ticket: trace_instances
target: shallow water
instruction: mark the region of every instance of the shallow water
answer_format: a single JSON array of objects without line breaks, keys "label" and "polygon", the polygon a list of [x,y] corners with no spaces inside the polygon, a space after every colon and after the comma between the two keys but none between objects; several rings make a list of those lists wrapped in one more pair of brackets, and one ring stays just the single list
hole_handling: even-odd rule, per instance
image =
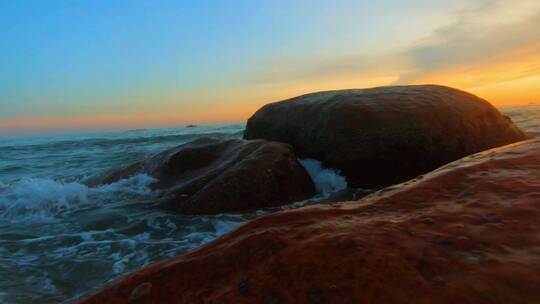
[{"label": "shallow water", "polygon": [[[219,126],[81,134],[36,138],[0,140],[0,303],[56,303],[79,297],[122,275],[155,261],[174,256],[203,244],[270,210],[262,210],[237,214],[226,214],[207,216],[189,216],[170,213],[140,202],[149,201],[158,194],[150,192],[148,185],[155,179],[146,175],[138,175],[112,184],[92,188],[85,186],[84,181],[109,170],[127,165],[168,148],[205,136],[227,138],[242,137],[244,124]],[[306,160],[315,179],[319,180],[321,196],[346,187],[344,179],[331,170],[323,169],[317,161]]]},{"label": "shallow water", "polygon": [[[187,216],[170,213],[139,202],[152,199],[156,194],[147,189],[153,177],[140,175],[108,185],[91,188],[84,185],[85,180],[112,169],[126,165],[168,148],[208,135],[219,137],[241,137],[245,125],[243,124],[188,128],[141,130],[62,135],[43,138],[0,139],[0,303],[59,303],[86,294],[127,273],[143,266],[197,247],[233,229],[251,219],[271,211],[267,210],[209,216]],[[317,161],[303,160],[303,164],[316,182],[320,197],[347,187],[345,180],[334,171],[322,169]],[[540,132],[540,106],[501,109],[522,127],[533,132]],[[297,203],[288,207],[300,206],[304,203]]]}]

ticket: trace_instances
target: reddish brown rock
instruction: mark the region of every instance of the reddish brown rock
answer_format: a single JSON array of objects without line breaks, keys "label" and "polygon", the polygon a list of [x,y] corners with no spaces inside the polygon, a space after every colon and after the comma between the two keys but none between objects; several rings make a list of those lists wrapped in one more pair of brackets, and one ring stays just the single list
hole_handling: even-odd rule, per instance
[{"label": "reddish brown rock", "polygon": [[401,182],[430,171],[442,165],[470,154],[526,139],[526,135],[514,125],[510,119],[504,116],[486,101],[466,92],[442,86],[430,85],[383,87],[369,89],[332,91],[313,93],[266,105],[256,112],[248,121],[245,133],[246,140],[260,138],[292,144],[297,155],[303,158],[314,158],[321,161],[328,167],[340,169],[352,187],[377,188]]},{"label": "reddish brown rock", "polygon": [[231,233],[187,254],[153,265],[126,277],[81,302],[85,304],[100,303],[128,303],[131,295],[143,284],[153,287],[136,303],[463,303],[540,303],[540,138],[479,153],[452,163],[420,178],[382,190],[356,202],[348,202],[327,206],[313,206],[274,214],[254,220]]},{"label": "reddish brown rock", "polygon": [[245,210],[281,205],[311,197],[314,193],[314,185],[305,169],[298,161],[291,147],[287,144],[257,140],[248,141],[239,139],[224,140],[212,138],[202,138],[162,152],[145,161],[137,163],[125,169],[113,173],[102,179],[99,183],[110,183],[140,173],[145,173],[157,178],[157,182],[150,185],[152,189],[162,191],[160,202],[168,208],[184,213],[205,214]]}]

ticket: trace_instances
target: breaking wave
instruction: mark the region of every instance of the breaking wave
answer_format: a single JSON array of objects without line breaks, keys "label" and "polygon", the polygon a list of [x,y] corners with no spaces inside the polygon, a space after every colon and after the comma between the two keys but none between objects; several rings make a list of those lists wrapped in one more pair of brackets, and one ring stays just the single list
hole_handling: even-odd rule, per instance
[{"label": "breaking wave", "polygon": [[304,167],[312,179],[315,185],[317,194],[326,197],[330,196],[333,193],[343,190],[347,188],[347,183],[345,177],[341,175],[339,170],[328,168],[323,167],[320,161],[313,159],[301,159],[300,162]]},{"label": "breaking wave", "polygon": [[90,204],[100,204],[99,194],[112,193],[120,194],[119,193],[135,195],[146,195],[150,193],[149,185],[156,180],[152,177],[144,174],[140,174],[117,182],[92,188],[76,182],[72,182],[64,183],[50,179],[40,179],[24,178],[8,186],[4,185],[0,185],[0,218],[5,220],[14,221],[24,221],[30,219],[34,221],[52,221],[55,217],[64,213],[75,209],[84,207]]}]

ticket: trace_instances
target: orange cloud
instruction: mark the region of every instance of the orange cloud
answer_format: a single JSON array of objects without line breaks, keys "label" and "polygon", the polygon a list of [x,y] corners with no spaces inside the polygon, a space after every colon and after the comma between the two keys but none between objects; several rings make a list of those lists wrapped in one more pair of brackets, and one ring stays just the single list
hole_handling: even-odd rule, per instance
[{"label": "orange cloud", "polygon": [[423,75],[415,79],[412,83],[439,83],[464,89],[480,95],[485,98],[498,105],[523,104],[540,101],[540,43],[536,43],[531,45],[515,49],[498,55],[476,64],[470,64],[465,66],[451,67]]},{"label": "orange cloud", "polygon": [[431,83],[447,85],[477,93],[497,105],[520,104],[539,102],[538,93],[540,85],[536,76],[540,75],[540,2],[533,0],[518,0],[516,1],[488,1],[476,2],[468,8],[456,13],[448,25],[433,30],[432,34],[401,49],[366,54],[361,52],[356,56],[315,59],[303,59],[280,63],[267,67],[252,78],[256,82],[279,87],[283,91],[292,92],[294,87],[302,87],[315,91],[321,90],[396,84],[416,84]]}]

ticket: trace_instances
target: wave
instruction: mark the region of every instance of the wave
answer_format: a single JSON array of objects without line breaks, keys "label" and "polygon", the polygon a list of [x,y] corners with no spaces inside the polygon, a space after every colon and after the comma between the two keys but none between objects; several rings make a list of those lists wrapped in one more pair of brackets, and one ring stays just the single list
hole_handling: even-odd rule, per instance
[{"label": "wave", "polygon": [[7,173],[16,172],[20,170],[24,170],[27,169],[23,166],[15,165],[6,165],[8,166],[0,167],[0,173]]},{"label": "wave", "polygon": [[300,162],[304,167],[312,179],[315,185],[317,194],[324,197],[329,197],[333,193],[343,190],[347,188],[347,183],[345,177],[341,175],[339,170],[328,168],[323,168],[323,167],[320,161],[313,159],[301,159]]},{"label": "wave", "polygon": [[149,185],[157,181],[155,178],[146,174],[139,174],[129,178],[120,180],[116,182],[109,184],[98,186],[94,188],[89,188],[93,192],[99,193],[110,192],[118,192],[134,194],[141,195],[145,195],[151,192]]},{"label": "wave", "polygon": [[[11,281],[0,280],[0,290],[5,290],[4,298],[0,295],[0,303],[35,303],[39,302],[56,303],[66,299],[66,304],[75,301],[83,294],[87,294],[100,287],[103,283],[112,281],[122,275],[154,262],[180,254],[197,247],[233,230],[247,220],[244,216],[227,214],[208,216],[190,216],[174,215],[149,209],[142,215],[133,214],[135,210],[130,208],[129,212],[118,212],[112,217],[108,217],[107,226],[99,229],[87,229],[79,224],[82,218],[78,217],[74,226],[64,223],[56,223],[52,225],[43,222],[39,230],[30,229],[32,233],[0,242],[18,250],[2,251],[0,245],[0,258],[7,267],[7,273],[13,274]],[[65,282],[74,280],[79,283],[69,290],[65,289]],[[20,223],[17,230],[28,230],[31,225]],[[87,216],[91,218],[99,218],[99,213],[90,212]],[[88,274],[87,269],[97,270]],[[48,279],[51,284],[44,284]]]},{"label": "wave", "polygon": [[[32,144],[13,146],[0,147],[0,150],[13,150],[33,148],[34,149],[42,149],[55,148],[64,149],[73,147],[90,146],[106,146],[145,143],[157,143],[171,141],[183,141],[202,136],[201,134],[176,134],[174,135],[144,136],[134,137],[112,138],[98,138],[75,140],[65,140],[42,144]],[[223,133],[210,133],[205,136],[216,136]]]},{"label": "wave", "polygon": [[168,135],[146,136],[115,138],[97,138],[77,140],[68,140],[46,143],[9,146],[0,147],[0,151],[9,151],[32,148],[33,149],[46,149],[55,148],[62,149],[79,148],[83,146],[100,146],[123,145],[130,144],[149,143],[149,144],[165,142],[183,142],[204,136],[218,137],[225,136],[235,136],[236,134],[213,132],[211,133],[202,133],[180,134]]},{"label": "wave", "polygon": [[6,220],[12,222],[25,221],[30,219],[33,221],[54,221],[56,217],[66,212],[87,206],[99,204],[101,194],[147,195],[151,192],[148,186],[157,180],[152,177],[144,174],[140,174],[129,178],[118,181],[114,183],[95,187],[89,187],[77,182],[71,182],[65,183],[51,179],[38,179],[24,178],[10,185],[0,184],[0,219]]},{"label": "wave", "polygon": [[528,106],[511,107],[500,109],[503,113],[511,117],[512,121],[517,125],[524,130],[537,136],[540,131],[540,105],[530,105]]}]

